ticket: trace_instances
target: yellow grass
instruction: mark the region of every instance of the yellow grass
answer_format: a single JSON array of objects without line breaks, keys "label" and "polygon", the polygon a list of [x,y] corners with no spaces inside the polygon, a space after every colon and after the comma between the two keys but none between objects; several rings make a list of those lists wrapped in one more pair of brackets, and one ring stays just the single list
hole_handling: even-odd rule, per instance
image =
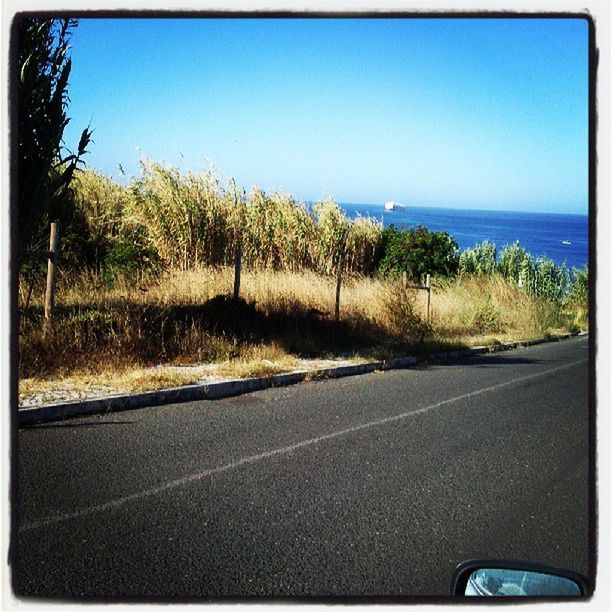
[{"label": "yellow grass", "polygon": [[439,288],[432,299],[433,315],[436,335],[441,338],[451,338],[468,344],[485,343],[493,338],[502,341],[534,338],[545,334],[563,331],[561,319],[555,306],[543,300],[533,297],[500,276],[472,277],[468,276],[461,279],[459,284],[455,281]]},{"label": "yellow grass", "polygon": [[[188,367],[174,366],[143,367],[110,369],[82,370],[59,378],[37,377],[23,378],[19,380],[19,395],[22,400],[36,396],[40,402],[67,401],[99,395],[107,395],[163,389],[217,380],[269,376],[276,374],[331,365],[315,361],[306,364],[288,354],[279,346],[273,343],[268,345],[260,345],[249,347],[237,360]],[[353,364],[365,361],[358,357],[350,359]]]},{"label": "yellow grass", "polygon": [[258,377],[296,370],[296,359],[284,358],[280,363],[263,360],[242,360],[182,369],[170,366],[113,370],[102,370],[94,374],[86,371],[82,371],[56,379],[34,377],[19,379],[19,394],[22,399],[37,395],[46,401],[51,401],[54,393],[64,391],[69,398],[71,392],[75,392],[74,399],[78,399],[76,392],[85,397],[93,397],[98,393],[104,395],[139,392],[176,387],[199,383],[206,380]]},{"label": "yellow grass", "polygon": [[[196,309],[219,294],[230,295],[234,284],[232,267],[203,267],[181,272],[170,272],[157,279],[142,279],[138,282],[120,282],[112,289],[101,287],[93,277],[60,277],[57,295],[57,304],[72,313],[55,322],[61,336],[48,340],[41,336],[36,319],[31,319],[20,335],[22,360],[32,362],[20,382],[20,393],[25,396],[56,386],[84,388],[107,386],[120,392],[153,389],[193,383],[205,376],[240,377],[267,375],[296,369],[303,350],[311,357],[348,358],[355,360],[387,358],[395,354],[433,350],[447,346],[489,344],[499,341],[526,339],[566,330],[558,307],[532,297],[502,277],[463,277],[460,282],[435,279],[431,302],[432,320],[426,326],[426,293],[409,291],[412,317],[408,323],[397,313],[406,302],[398,282],[355,276],[343,281],[341,296],[341,321],[346,327],[334,331],[335,278],[305,271],[242,270],[241,297],[255,305],[250,310],[277,322],[279,316],[294,316],[292,326],[304,316],[325,323],[328,338],[312,338],[298,330],[288,339],[282,329],[275,337],[239,338],[200,329],[195,322],[163,341],[171,345],[170,352],[159,352],[160,337],[149,328],[151,310],[171,324],[179,307]],[[199,369],[150,368],[156,364],[205,364]],[[31,307],[41,309],[41,295],[32,295]],[[422,342],[416,340],[415,325],[426,332]],[[46,361],[30,361],[48,351]],[[95,316],[83,315],[85,305]],[[356,342],[359,333],[370,340]],[[351,345],[347,351],[338,349],[343,343]]]},{"label": "yellow grass", "polygon": [[95,373],[82,371],[56,379],[33,377],[19,379],[19,393],[21,398],[26,398],[38,394],[50,394],[54,392],[78,390],[85,395],[91,395],[97,392],[108,394],[114,394],[135,391],[145,391],[194,384],[206,375],[203,370],[177,371],[173,369],[164,367],[151,369],[143,368],[111,370],[101,370]]},{"label": "yellow grass", "polygon": [[[553,325],[552,305],[531,296],[500,276],[480,277],[467,276],[458,281],[434,283],[431,302],[433,332],[438,339],[476,340],[493,336],[500,338],[527,338],[560,328]],[[161,305],[201,304],[220,294],[232,294],[234,272],[232,267],[201,267],[193,270],[168,272],[159,279],[143,279],[139,281],[121,281],[112,289],[104,288],[85,275],[76,279],[68,275],[61,278],[57,294],[58,304],[72,305],[109,303],[114,301]],[[295,272],[265,270],[242,270],[240,296],[266,313],[279,305],[299,304],[324,316],[332,316],[334,311],[336,282],[334,276],[325,276],[309,271]],[[401,286],[397,282],[367,277],[354,276],[343,281],[341,291],[341,317],[379,325],[388,330],[392,327],[389,297],[398,298]],[[426,319],[426,292],[410,291],[418,315]],[[32,304],[42,305],[42,295],[32,296]]]},{"label": "yellow grass", "polygon": [[[86,275],[75,279],[72,275],[65,275],[60,278],[57,296],[58,304],[73,305],[110,302],[116,300],[127,301],[143,304],[200,304],[220,294],[232,294],[235,271],[230,267],[201,267],[196,269],[168,272],[159,279],[143,279],[139,281],[120,281],[112,288],[105,288]],[[240,296],[248,301],[255,301],[258,307],[265,309],[282,302],[297,302],[309,308],[315,308],[326,313],[334,313],[336,281],[334,276],[324,276],[311,271],[293,272],[268,270],[242,270]],[[343,281],[341,292],[341,310],[352,316],[356,315],[373,320],[379,320],[383,309],[385,297],[391,285],[387,282],[368,277],[354,276]],[[31,304],[42,305],[42,294],[32,296]]]}]

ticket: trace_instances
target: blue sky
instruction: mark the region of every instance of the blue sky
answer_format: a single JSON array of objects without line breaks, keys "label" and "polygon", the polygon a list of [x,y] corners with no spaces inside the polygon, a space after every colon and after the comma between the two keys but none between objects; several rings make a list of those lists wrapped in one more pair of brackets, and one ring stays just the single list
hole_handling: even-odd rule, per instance
[{"label": "blue sky", "polygon": [[224,177],[232,177],[247,190],[256,184],[267,190],[281,189],[307,201],[330,194],[339,202],[381,203],[390,199],[413,205],[584,213],[588,206],[588,24],[579,19],[238,19],[82,19],[73,34],[69,116],[73,118],[65,133],[66,144],[75,146],[81,129],[90,122],[95,134],[86,163],[118,178],[120,163],[128,175],[137,174],[141,155],[197,172],[213,165]]}]

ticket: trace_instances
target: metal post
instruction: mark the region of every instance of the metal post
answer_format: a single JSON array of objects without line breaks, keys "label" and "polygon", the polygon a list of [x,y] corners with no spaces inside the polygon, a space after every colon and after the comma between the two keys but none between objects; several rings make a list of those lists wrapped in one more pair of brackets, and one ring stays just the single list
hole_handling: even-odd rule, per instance
[{"label": "metal post", "polygon": [[46,332],[50,329],[53,315],[55,287],[57,254],[58,240],[59,236],[57,223],[51,223],[50,234],[50,243],[48,261],[48,268],[46,289],[45,296],[45,315],[44,328]]}]

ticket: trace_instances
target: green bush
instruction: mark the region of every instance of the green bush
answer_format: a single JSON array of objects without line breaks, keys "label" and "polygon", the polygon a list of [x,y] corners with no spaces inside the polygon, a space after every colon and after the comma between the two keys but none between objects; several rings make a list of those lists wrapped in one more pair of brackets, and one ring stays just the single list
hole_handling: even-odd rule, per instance
[{"label": "green bush", "polygon": [[484,242],[462,252],[459,259],[459,267],[462,274],[480,274],[491,275],[497,272],[505,278],[514,282],[531,295],[542,298],[558,304],[562,302],[567,293],[569,285],[569,273],[565,265],[556,266],[552,260],[546,257],[540,257],[535,259],[520,246],[518,241],[504,248],[498,261],[496,257],[496,245],[486,240]]},{"label": "green bush", "polygon": [[556,266],[553,261],[545,257],[538,258],[534,260],[528,253],[521,262],[517,282],[518,286],[523,288],[532,295],[557,303],[561,302],[567,291],[569,276],[568,272],[565,266]]},{"label": "green bush", "polygon": [[589,275],[588,264],[581,269],[573,268],[573,278],[568,295],[568,303],[574,306],[588,310],[589,292]]},{"label": "green bush", "polygon": [[102,265],[101,277],[102,283],[111,287],[119,277],[133,277],[140,272],[146,272],[154,274],[161,272],[162,267],[158,254],[152,246],[120,235],[105,255]]},{"label": "green bush", "polygon": [[545,257],[541,257],[536,260],[535,268],[536,272],[536,281],[534,294],[538,297],[542,297],[556,303],[560,302],[566,293],[569,282],[569,274],[565,265],[559,266],[555,266],[553,261]]},{"label": "green bush", "polygon": [[519,278],[522,264],[525,259],[529,257],[528,253],[520,246],[517,240],[514,244],[505,246],[500,255],[497,267],[501,275],[507,279],[512,280],[517,283]]},{"label": "green bush", "polygon": [[490,301],[482,304],[477,304],[474,308],[471,315],[470,327],[474,333],[484,334],[492,332],[501,331],[501,322],[500,313]]},{"label": "green bush", "polygon": [[408,345],[419,345],[423,343],[426,338],[432,334],[432,327],[417,311],[415,296],[406,293],[398,286],[392,288],[386,297],[384,302],[388,317],[392,324],[393,331]]},{"label": "green bush", "polygon": [[496,270],[496,258],[497,252],[495,244],[486,240],[470,249],[466,249],[460,254],[459,261],[459,269],[461,273],[470,274],[481,274],[492,275]]},{"label": "green bush", "polygon": [[457,243],[447,232],[433,232],[422,226],[412,227],[407,230],[401,230],[392,225],[383,230],[381,249],[382,254],[377,266],[377,271],[382,274],[396,276],[405,271],[412,281],[422,281],[426,274],[448,276],[457,272],[459,255]]}]

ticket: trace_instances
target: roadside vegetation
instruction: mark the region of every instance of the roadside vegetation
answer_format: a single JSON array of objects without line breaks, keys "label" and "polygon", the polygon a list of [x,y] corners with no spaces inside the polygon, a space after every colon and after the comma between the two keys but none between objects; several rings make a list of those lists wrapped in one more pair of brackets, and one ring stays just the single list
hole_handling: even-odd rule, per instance
[{"label": "roadside vegetation", "polygon": [[[249,376],[293,369],[301,358],[383,359],[395,355],[539,336],[588,327],[588,269],[570,271],[545,258],[535,259],[516,243],[500,250],[487,241],[461,253],[451,235],[421,227],[405,229],[386,227],[370,216],[350,220],[330,196],[308,206],[283,192],[267,193],[255,186],[249,193],[211,171],[193,173],[144,159],[139,176],[119,182],[99,172],[81,167],[91,140],[91,129],[85,128],[74,154],[63,145],[63,130],[68,121],[69,34],[76,22],[25,18],[20,25],[19,142],[19,372],[22,391],[63,381],[119,381],[130,389],[165,386],[192,379],[195,374],[142,370],[160,364],[214,364],[217,375]],[[45,248],[51,221],[59,221],[61,239],[54,325],[43,325],[46,261],[31,254]],[[241,252],[242,276],[239,299],[232,299],[235,253]],[[427,275],[432,277],[431,316],[427,316],[425,293],[409,287],[423,284]],[[334,317],[337,270],[342,276],[339,321]]]},{"label": "roadside vegetation", "polygon": [[[570,272],[546,259],[534,259],[517,244],[503,248],[498,258],[496,247],[487,242],[460,253],[452,236],[420,227],[407,230],[382,226],[372,217],[350,221],[331,198],[308,206],[283,193],[267,194],[256,188],[249,195],[238,191],[231,182],[225,186],[211,173],[183,175],[177,170],[144,161],[142,175],[124,186],[95,171],[80,171],[73,182],[74,220],[63,236],[53,331],[43,332],[44,268],[27,270],[20,284],[20,376],[41,379],[104,371],[120,372],[160,364],[221,363],[224,375],[244,376],[293,369],[297,358],[336,357],[364,359],[533,337],[587,327],[588,270]],[[427,320],[425,292],[402,288],[403,271],[411,283],[423,283],[426,272],[433,275],[431,318]],[[234,252],[239,240],[244,246],[240,301],[232,300]],[[344,255],[340,322],[334,320],[336,269],[341,251]]]}]

